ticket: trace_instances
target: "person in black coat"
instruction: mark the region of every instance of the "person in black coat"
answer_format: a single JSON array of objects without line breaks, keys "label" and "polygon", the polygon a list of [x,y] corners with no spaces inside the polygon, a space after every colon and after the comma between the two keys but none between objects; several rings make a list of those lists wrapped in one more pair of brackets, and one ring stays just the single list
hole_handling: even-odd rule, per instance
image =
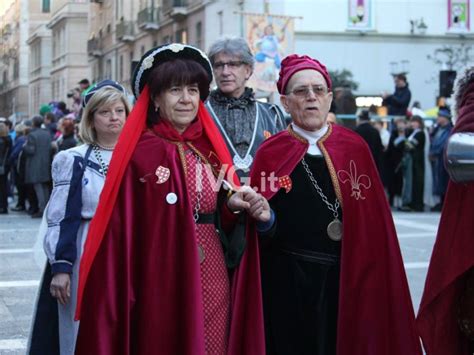
[{"label": "person in black coat", "polygon": [[70,118],[63,118],[60,129],[63,135],[58,139],[57,143],[58,147],[58,151],[66,150],[77,146],[77,141],[75,137],[75,127],[74,120]]},{"label": "person in black coat", "polygon": [[388,107],[388,115],[399,116],[405,116],[411,99],[411,92],[408,86],[407,80],[405,74],[399,74],[394,76],[395,87],[395,91],[393,95],[383,94],[383,101],[382,105]]},{"label": "person in black coat", "polygon": [[424,131],[424,126],[423,119],[419,116],[413,116],[410,120],[410,125],[413,131],[408,138],[408,143],[409,151],[412,157],[413,164],[412,165],[412,183],[411,202],[409,206],[411,209],[419,212],[424,210],[424,187],[425,165],[425,143],[426,139]]},{"label": "person in black coat", "polygon": [[[18,201],[15,207],[11,208],[12,211],[25,211],[26,205],[27,189],[24,180],[24,174],[20,174],[21,166],[21,154],[23,147],[26,142],[26,137],[25,133],[26,127],[25,125],[20,123],[15,127],[16,137],[12,150],[10,157],[10,162],[11,172],[14,177],[15,184],[18,194]],[[24,158],[23,160],[23,172],[24,170]]]},{"label": "person in black coat", "polygon": [[405,118],[399,118],[393,121],[393,129],[390,138],[388,147],[385,153],[385,166],[387,170],[387,190],[389,197],[389,203],[391,207],[401,207],[401,201],[395,201],[396,196],[401,200],[403,181],[402,160],[404,155],[407,123]]},{"label": "person in black coat", "polygon": [[0,125],[0,214],[4,214],[8,213],[8,184],[9,162],[9,157],[11,153],[11,148],[12,144],[10,136],[8,134],[8,129],[5,123],[1,122]]},{"label": "person in black coat", "polygon": [[358,118],[358,124],[355,130],[356,134],[357,133],[365,140],[368,145],[380,175],[381,174],[383,154],[384,148],[378,130],[371,125],[369,112],[367,110],[363,110],[360,114]]}]

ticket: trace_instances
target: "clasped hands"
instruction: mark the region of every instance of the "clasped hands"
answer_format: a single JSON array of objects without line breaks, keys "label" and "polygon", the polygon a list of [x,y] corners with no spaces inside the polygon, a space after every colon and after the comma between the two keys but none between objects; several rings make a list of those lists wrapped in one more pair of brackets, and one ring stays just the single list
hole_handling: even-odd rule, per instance
[{"label": "clasped hands", "polygon": [[268,202],[262,195],[258,193],[249,186],[242,186],[228,199],[227,204],[230,210],[234,212],[246,210],[246,211],[251,217],[260,222],[268,222],[271,217],[270,207]]}]

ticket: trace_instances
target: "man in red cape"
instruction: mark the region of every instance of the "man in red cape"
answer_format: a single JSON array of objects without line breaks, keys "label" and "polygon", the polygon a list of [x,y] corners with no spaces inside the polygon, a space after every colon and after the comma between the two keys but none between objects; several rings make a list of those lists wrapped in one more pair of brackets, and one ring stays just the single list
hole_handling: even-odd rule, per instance
[{"label": "man in red cape", "polygon": [[[465,288],[468,271],[474,267],[474,178],[468,182],[456,183],[450,180],[442,212],[436,241],[431,259],[424,291],[417,319],[417,327],[425,348],[427,355],[463,355],[472,354],[474,349],[469,349],[469,339],[461,333],[457,320],[461,294]],[[458,81],[455,94],[457,119],[451,134],[459,132],[474,132],[474,68],[470,68]]]},{"label": "man in red cape", "polygon": [[[221,164],[230,166],[231,159],[224,142],[201,100],[196,118],[181,136],[162,119],[151,130],[144,127],[149,108],[149,92],[144,73],[153,67],[153,63],[178,58],[194,59],[206,69],[210,81],[212,77],[212,69],[208,60],[201,51],[188,45],[170,44],[153,49],[144,55],[134,74],[134,93],[139,99],[128,119],[115,150],[96,214],[91,224],[81,264],[76,317],[81,320],[75,354],[125,355],[130,354],[205,354],[203,303],[200,274],[200,256],[197,251],[194,209],[188,191],[181,153],[185,146],[195,149],[218,170]],[[227,354],[262,354],[264,350],[263,325],[257,240],[254,236],[247,236],[245,253],[233,273],[230,293],[231,303]],[[229,214],[228,209],[222,208],[222,214]],[[201,91],[201,99],[208,94]]]},{"label": "man in red cape", "polygon": [[[391,214],[377,170],[367,145],[358,135],[343,127],[326,123],[326,118],[332,98],[331,81],[325,66],[318,61],[307,56],[290,55],[283,60],[277,87],[285,110],[291,114],[293,122],[287,129],[264,142],[257,153],[251,175],[251,183],[271,204],[273,226],[259,227],[262,244],[261,260],[267,354],[370,355],[421,355],[420,342],[415,332],[414,315],[401,255]],[[342,218],[342,236],[339,222]]]}]

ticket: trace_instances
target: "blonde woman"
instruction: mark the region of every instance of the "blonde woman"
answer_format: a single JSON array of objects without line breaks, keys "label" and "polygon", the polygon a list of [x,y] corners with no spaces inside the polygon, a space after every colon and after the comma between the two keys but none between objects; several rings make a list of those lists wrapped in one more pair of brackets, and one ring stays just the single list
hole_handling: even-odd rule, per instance
[{"label": "blonde woman", "polygon": [[[49,263],[46,271],[36,317],[33,327],[29,354],[58,353],[53,350],[58,347],[61,355],[74,354],[78,325],[74,320],[76,304],[76,291],[80,260],[90,221],[94,215],[107,173],[109,161],[130,109],[124,88],[114,81],[105,80],[95,85],[83,97],[83,112],[79,130],[83,145],[60,152],[56,155],[52,165],[53,191],[48,206],[46,216],[48,226],[44,243],[44,247]],[[42,306],[41,297],[48,299],[57,299],[57,318],[59,322],[59,343],[50,335],[56,333],[53,328],[49,334],[47,325],[54,319],[50,317],[42,317]],[[46,280],[48,273],[53,276],[49,284]],[[51,296],[47,295],[48,289]]]}]

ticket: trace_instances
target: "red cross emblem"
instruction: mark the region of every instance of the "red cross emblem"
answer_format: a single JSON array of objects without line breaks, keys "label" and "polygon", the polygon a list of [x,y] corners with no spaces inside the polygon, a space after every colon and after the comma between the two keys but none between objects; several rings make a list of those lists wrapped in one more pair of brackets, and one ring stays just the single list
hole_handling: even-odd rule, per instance
[{"label": "red cross emblem", "polygon": [[291,191],[292,187],[292,182],[291,178],[287,175],[286,175],[282,177],[279,177],[279,184],[280,188],[284,188],[287,194],[288,193]]},{"label": "red cross emblem", "polygon": [[156,169],[155,174],[157,176],[157,180],[156,182],[157,184],[161,184],[165,182],[169,179],[170,175],[170,171],[168,168],[161,166],[160,166]]}]

